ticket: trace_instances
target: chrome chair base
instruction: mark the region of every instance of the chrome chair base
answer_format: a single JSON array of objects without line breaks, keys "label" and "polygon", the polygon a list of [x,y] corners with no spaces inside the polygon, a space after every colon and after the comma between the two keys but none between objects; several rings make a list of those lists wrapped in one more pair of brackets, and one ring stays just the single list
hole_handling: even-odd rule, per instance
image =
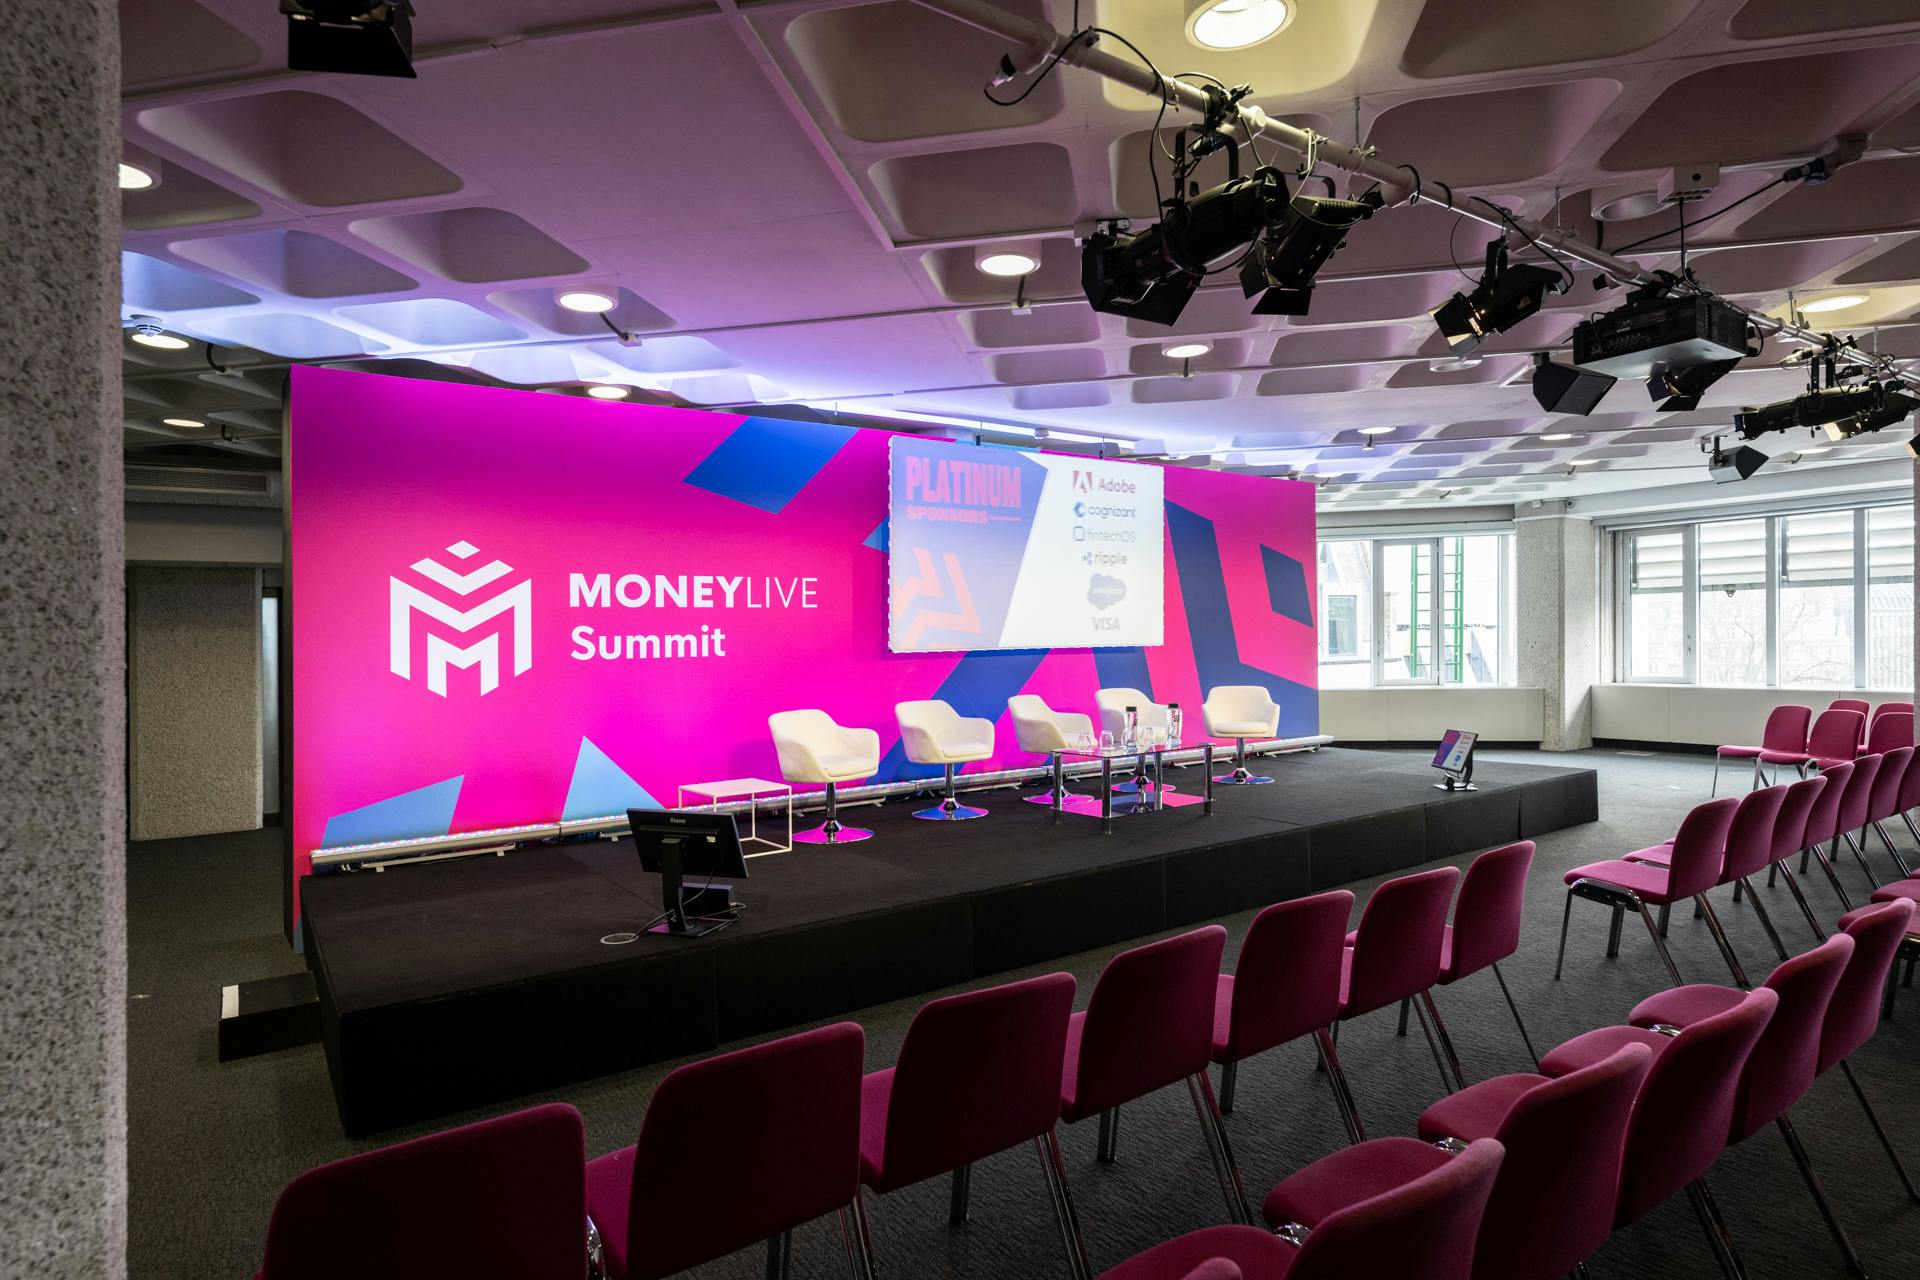
[{"label": "chrome chair base", "polygon": [[954,801],[948,800],[939,805],[914,812],[910,815],[916,819],[931,821],[959,821],[987,817],[988,810],[961,805]]},{"label": "chrome chair base", "polygon": [[1274,779],[1270,776],[1254,775],[1243,769],[1236,769],[1232,774],[1216,776],[1211,780],[1217,785],[1257,785],[1273,783]]},{"label": "chrome chair base", "polygon": [[808,830],[796,832],[793,837],[795,842],[813,844],[847,844],[865,841],[874,837],[871,830],[844,826],[836,822],[830,822]]}]

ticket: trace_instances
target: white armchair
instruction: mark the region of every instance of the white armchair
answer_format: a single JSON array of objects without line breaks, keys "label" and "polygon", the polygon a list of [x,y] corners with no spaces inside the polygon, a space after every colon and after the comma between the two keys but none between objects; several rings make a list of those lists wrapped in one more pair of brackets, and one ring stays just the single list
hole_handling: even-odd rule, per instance
[{"label": "white armchair", "polygon": [[1082,714],[1054,711],[1037,695],[1021,694],[1009,697],[1008,706],[1019,749],[1026,752],[1046,753],[1049,757],[1049,789],[1040,795],[1025,797],[1031,803],[1050,805],[1069,802],[1076,797],[1058,782],[1059,752],[1084,745],[1082,739],[1092,740],[1094,733],[1092,718]]},{"label": "white armchair", "polygon": [[[1144,733],[1149,730],[1158,731],[1161,741],[1165,740],[1170,731],[1171,711],[1168,705],[1153,702],[1144,692],[1134,688],[1116,687],[1096,691],[1096,703],[1103,733],[1111,733],[1116,746],[1123,744],[1127,707],[1134,707],[1137,712],[1139,729]],[[1135,772],[1128,780],[1113,787],[1113,791],[1127,793],[1153,790],[1155,785],[1148,777],[1143,767],[1137,767]],[[1168,792],[1176,789],[1169,783],[1162,788]]]},{"label": "white armchair", "polygon": [[907,758],[914,763],[942,765],[946,792],[940,805],[913,813],[915,819],[953,821],[984,817],[986,809],[959,805],[955,795],[955,765],[989,758],[994,752],[994,722],[983,718],[962,717],[943,700],[918,700],[896,703],[896,713]]},{"label": "white armchair", "polygon": [[862,841],[872,837],[871,830],[845,827],[837,820],[837,784],[871,777],[879,769],[879,735],[871,729],[842,727],[822,710],[810,709],[775,713],[768,718],[782,776],[789,783],[825,784],[827,819],[819,828],[795,833],[796,842],[836,844]]},{"label": "white armchair", "polygon": [[1214,782],[1227,785],[1242,785],[1272,783],[1272,777],[1252,775],[1246,767],[1246,743],[1248,739],[1272,739],[1278,736],[1280,709],[1266,688],[1259,686],[1219,686],[1209,691],[1202,708],[1206,728],[1210,737],[1233,739],[1236,744],[1234,769],[1231,774],[1215,777]]}]

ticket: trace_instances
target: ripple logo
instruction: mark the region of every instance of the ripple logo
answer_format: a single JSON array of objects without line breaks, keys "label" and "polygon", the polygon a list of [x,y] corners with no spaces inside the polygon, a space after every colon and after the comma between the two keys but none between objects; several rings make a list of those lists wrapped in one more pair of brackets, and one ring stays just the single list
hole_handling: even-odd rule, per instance
[{"label": "ripple logo", "polygon": [[[395,575],[390,578],[390,668],[393,674],[411,680],[413,616],[417,613],[463,637],[503,614],[510,614],[513,673],[516,677],[531,668],[531,579],[500,590],[463,611]],[[464,647],[429,629],[425,636],[426,684],[431,693],[447,697],[447,667],[479,668],[479,694],[484,695],[499,687],[501,631],[494,630]],[[510,566],[496,559],[464,574],[428,556],[409,566],[413,573],[465,600],[513,572]],[[470,560],[479,549],[464,539],[448,546],[446,552],[459,560]]]}]

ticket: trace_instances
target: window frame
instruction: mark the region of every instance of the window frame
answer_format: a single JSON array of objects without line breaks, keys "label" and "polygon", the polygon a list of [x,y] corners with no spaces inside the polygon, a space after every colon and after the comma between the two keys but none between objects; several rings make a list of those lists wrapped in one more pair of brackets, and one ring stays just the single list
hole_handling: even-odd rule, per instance
[{"label": "window frame", "polygon": [[[1512,578],[1515,562],[1515,533],[1506,529],[1476,529],[1472,531],[1319,538],[1318,543],[1350,542],[1365,545],[1368,555],[1371,621],[1367,645],[1356,644],[1356,656],[1365,656],[1370,689],[1421,688],[1473,689],[1514,687],[1517,682],[1516,591]],[[1490,685],[1445,682],[1448,652],[1444,625],[1444,598],[1439,586],[1445,563],[1444,543],[1454,539],[1465,540],[1481,537],[1495,537],[1498,550],[1498,679]],[[1424,622],[1433,637],[1429,675],[1418,678],[1386,676],[1388,638],[1384,627],[1386,586],[1381,570],[1382,550],[1390,546],[1408,546],[1427,549],[1434,586]],[[1331,656],[1324,649],[1325,621],[1317,629],[1317,665]]]}]

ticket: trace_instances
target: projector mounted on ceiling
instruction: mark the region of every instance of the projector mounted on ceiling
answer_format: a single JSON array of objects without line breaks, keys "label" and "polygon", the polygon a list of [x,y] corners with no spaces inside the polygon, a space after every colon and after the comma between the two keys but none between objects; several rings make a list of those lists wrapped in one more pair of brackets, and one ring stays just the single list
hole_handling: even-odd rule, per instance
[{"label": "projector mounted on ceiling", "polygon": [[288,70],[416,78],[412,62],[411,0],[371,3],[366,0],[280,0],[280,10],[288,19]]}]

